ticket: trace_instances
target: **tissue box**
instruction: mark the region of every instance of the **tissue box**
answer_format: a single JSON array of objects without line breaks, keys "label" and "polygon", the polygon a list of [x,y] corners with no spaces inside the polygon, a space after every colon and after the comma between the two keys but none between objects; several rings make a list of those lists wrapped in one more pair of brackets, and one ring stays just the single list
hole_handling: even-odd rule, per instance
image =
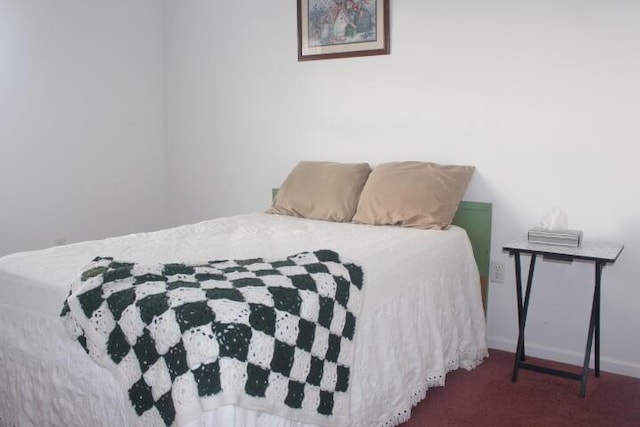
[{"label": "tissue box", "polygon": [[581,245],[583,232],[579,230],[550,230],[539,227],[534,227],[528,231],[528,241],[532,243],[538,243],[577,247]]}]

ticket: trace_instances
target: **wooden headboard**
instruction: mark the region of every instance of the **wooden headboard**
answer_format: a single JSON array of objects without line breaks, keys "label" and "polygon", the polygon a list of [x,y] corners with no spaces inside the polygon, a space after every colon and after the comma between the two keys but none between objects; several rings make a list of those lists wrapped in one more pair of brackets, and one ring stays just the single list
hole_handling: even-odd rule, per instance
[{"label": "wooden headboard", "polygon": [[[453,220],[453,224],[465,229],[469,237],[473,249],[474,255],[480,274],[480,283],[483,305],[486,313],[488,301],[488,283],[490,260],[491,232],[492,214],[492,204],[487,202],[474,202],[462,201],[459,206]],[[274,199],[279,189],[274,187],[272,190],[272,199]]]}]

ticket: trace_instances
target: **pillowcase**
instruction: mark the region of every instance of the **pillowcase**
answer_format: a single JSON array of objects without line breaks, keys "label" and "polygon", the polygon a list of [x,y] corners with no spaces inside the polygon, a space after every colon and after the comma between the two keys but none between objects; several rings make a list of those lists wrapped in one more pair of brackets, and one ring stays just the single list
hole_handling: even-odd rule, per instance
[{"label": "pillowcase", "polygon": [[330,162],[301,161],[290,173],[279,190],[274,200],[272,207],[265,212],[270,213],[315,219],[340,222],[350,222],[355,212],[361,192],[371,170],[370,166],[366,163],[353,164]]},{"label": "pillowcase", "polygon": [[443,229],[449,226],[465,193],[475,168],[471,166],[440,165],[435,163],[421,162],[391,162],[374,167],[362,192],[353,222],[378,225],[396,225],[424,229]]}]

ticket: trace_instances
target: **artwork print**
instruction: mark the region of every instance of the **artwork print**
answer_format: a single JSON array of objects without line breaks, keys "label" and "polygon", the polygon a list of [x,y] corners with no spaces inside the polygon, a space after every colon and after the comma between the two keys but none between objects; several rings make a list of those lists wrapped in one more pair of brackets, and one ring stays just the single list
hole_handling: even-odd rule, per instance
[{"label": "artwork print", "polygon": [[371,55],[388,54],[388,0],[298,0],[299,60]]},{"label": "artwork print", "polygon": [[322,46],[371,41],[375,41],[377,35],[375,30],[376,12],[376,0],[345,1],[341,0],[309,0],[309,46]]}]

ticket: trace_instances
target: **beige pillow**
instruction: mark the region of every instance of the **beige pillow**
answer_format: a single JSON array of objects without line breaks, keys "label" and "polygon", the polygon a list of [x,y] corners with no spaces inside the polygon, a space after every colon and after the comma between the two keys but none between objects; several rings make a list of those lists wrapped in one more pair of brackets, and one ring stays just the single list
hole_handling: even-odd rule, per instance
[{"label": "beige pillow", "polygon": [[362,192],[353,222],[378,225],[397,225],[425,229],[443,229],[450,225],[460,202],[466,190],[475,168],[471,166],[452,166],[421,162],[391,162],[374,167]]},{"label": "beige pillow", "polygon": [[275,198],[272,207],[266,212],[277,214],[340,222],[350,222],[355,212],[360,194],[371,170],[367,163],[351,164],[328,162],[301,161],[291,172],[282,185]]}]

